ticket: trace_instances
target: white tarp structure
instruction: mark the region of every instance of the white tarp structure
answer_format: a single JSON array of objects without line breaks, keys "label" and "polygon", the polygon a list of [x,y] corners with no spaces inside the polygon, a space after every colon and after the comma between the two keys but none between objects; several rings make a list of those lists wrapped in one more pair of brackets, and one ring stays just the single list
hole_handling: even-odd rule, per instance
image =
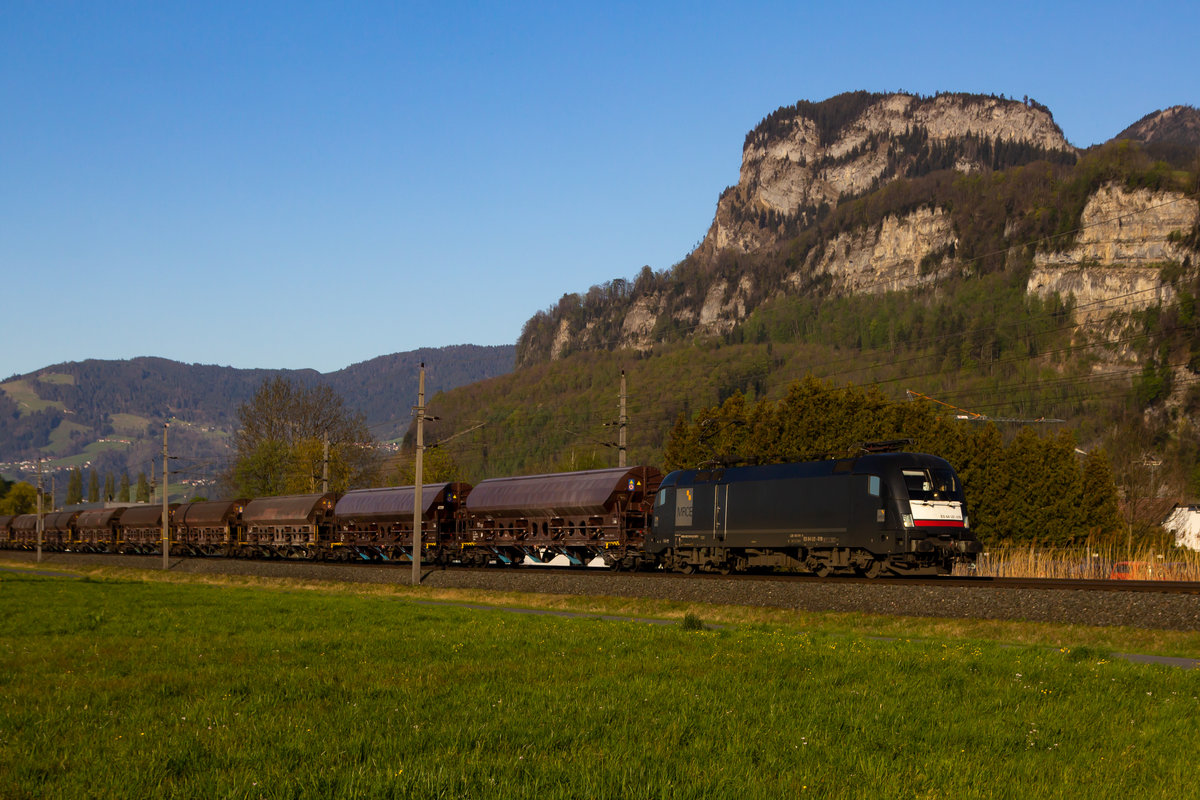
[{"label": "white tarp structure", "polygon": [[1177,546],[1200,550],[1200,506],[1177,506],[1164,522],[1163,527],[1175,534]]}]

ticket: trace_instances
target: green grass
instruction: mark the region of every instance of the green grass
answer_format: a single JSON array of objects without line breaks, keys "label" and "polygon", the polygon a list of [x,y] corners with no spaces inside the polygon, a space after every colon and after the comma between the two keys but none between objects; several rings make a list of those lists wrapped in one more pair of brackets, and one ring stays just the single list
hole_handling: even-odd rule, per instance
[{"label": "green grass", "polygon": [[115,436],[130,437],[144,437],[146,428],[152,421],[147,417],[129,413],[115,413],[110,415],[110,420]]},{"label": "green grass", "polygon": [[75,376],[65,373],[44,373],[37,376],[36,380],[43,383],[58,385],[75,385]]},{"label": "green grass", "polygon": [[[79,454],[55,458],[50,462],[51,466],[58,468],[83,467],[84,465],[95,461],[99,454],[109,450],[129,449],[130,445],[113,439],[104,442],[98,441],[89,442]],[[51,444],[42,450],[50,452],[68,450],[71,446],[70,432],[74,430],[88,432],[88,428],[69,421],[62,421],[51,435]]]},{"label": "green grass", "polygon": [[0,388],[18,405],[21,416],[48,408],[64,409],[65,405],[59,401],[44,400],[39,397],[32,382],[28,380],[13,380],[0,384]]},{"label": "green grass", "polygon": [[389,587],[354,589],[316,584],[206,585],[196,580],[119,578],[47,579],[4,572],[0,587],[0,797],[460,797],[533,798],[604,797],[1184,797],[1200,778],[1193,747],[1200,738],[1200,675],[1180,669],[1128,665],[1092,647],[1058,648],[955,639],[874,639],[840,619],[832,628],[746,622],[714,627],[708,615],[691,610],[687,625],[663,626],[417,604],[433,592]]},{"label": "green grass", "polygon": [[[42,453],[53,455],[68,452],[74,448],[72,433],[79,433],[87,434],[90,430],[88,427],[64,418],[52,431],[49,438],[49,444],[41,448]],[[74,456],[63,458],[58,462],[64,466],[73,466],[82,464],[87,460],[87,456],[81,453]]]}]

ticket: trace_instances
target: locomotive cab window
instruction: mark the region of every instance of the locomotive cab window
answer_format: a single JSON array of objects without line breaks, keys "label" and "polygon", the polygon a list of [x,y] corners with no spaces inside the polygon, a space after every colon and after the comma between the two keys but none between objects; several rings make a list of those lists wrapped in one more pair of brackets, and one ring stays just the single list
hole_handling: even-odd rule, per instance
[{"label": "locomotive cab window", "polygon": [[957,495],[959,489],[956,477],[952,471],[936,469],[932,470],[916,469],[905,469],[901,471],[911,500],[927,501],[934,500],[951,500]]}]

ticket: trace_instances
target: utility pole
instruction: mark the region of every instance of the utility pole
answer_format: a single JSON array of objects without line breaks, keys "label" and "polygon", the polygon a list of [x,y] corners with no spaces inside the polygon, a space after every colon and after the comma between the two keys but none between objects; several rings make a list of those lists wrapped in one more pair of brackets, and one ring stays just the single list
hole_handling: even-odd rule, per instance
[{"label": "utility pole", "polygon": [[328,493],[329,489],[329,436],[328,431],[325,431],[323,437],[323,459],[322,482],[322,493]]},{"label": "utility pole", "polygon": [[423,424],[425,417],[425,364],[421,362],[419,371],[418,404],[415,408],[417,425],[416,435],[414,488],[412,574],[411,581],[413,586],[419,586],[421,578],[421,564],[423,509],[422,497],[423,479]]},{"label": "utility pole", "polygon": [[166,571],[169,567],[169,525],[168,488],[169,484],[168,473],[168,451],[167,446],[168,422],[164,422],[163,441],[163,451],[162,455],[163,461],[162,520],[162,568]]},{"label": "utility pole", "polygon": [[42,552],[44,525],[43,510],[43,484],[42,461],[39,456],[38,463],[38,482],[36,503],[37,507],[36,534],[36,560],[39,564],[42,560]]},{"label": "utility pole", "polygon": [[626,431],[627,425],[626,402],[626,380],[625,371],[621,370],[621,375],[619,401],[619,435],[618,439],[619,457],[619,461],[618,466],[624,468],[626,465]]}]

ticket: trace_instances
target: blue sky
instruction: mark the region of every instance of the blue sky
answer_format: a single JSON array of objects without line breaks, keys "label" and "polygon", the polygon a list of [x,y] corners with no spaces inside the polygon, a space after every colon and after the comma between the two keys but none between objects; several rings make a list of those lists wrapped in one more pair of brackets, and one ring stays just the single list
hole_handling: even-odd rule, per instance
[{"label": "blue sky", "polygon": [[1180,103],[1200,105],[1199,6],[1194,3],[540,3],[70,2],[7,0],[0,4],[0,252],[7,337],[0,351],[0,379],[63,361],[148,355],[231,366],[336,369],[384,354],[428,346],[514,343],[526,319],[570,292],[650,267],[668,269],[704,237],[721,190],[737,180],[743,135],[776,107],[853,90],[968,91],[1032,97],[1048,106],[1073,145],[1104,141],[1150,111]]}]

